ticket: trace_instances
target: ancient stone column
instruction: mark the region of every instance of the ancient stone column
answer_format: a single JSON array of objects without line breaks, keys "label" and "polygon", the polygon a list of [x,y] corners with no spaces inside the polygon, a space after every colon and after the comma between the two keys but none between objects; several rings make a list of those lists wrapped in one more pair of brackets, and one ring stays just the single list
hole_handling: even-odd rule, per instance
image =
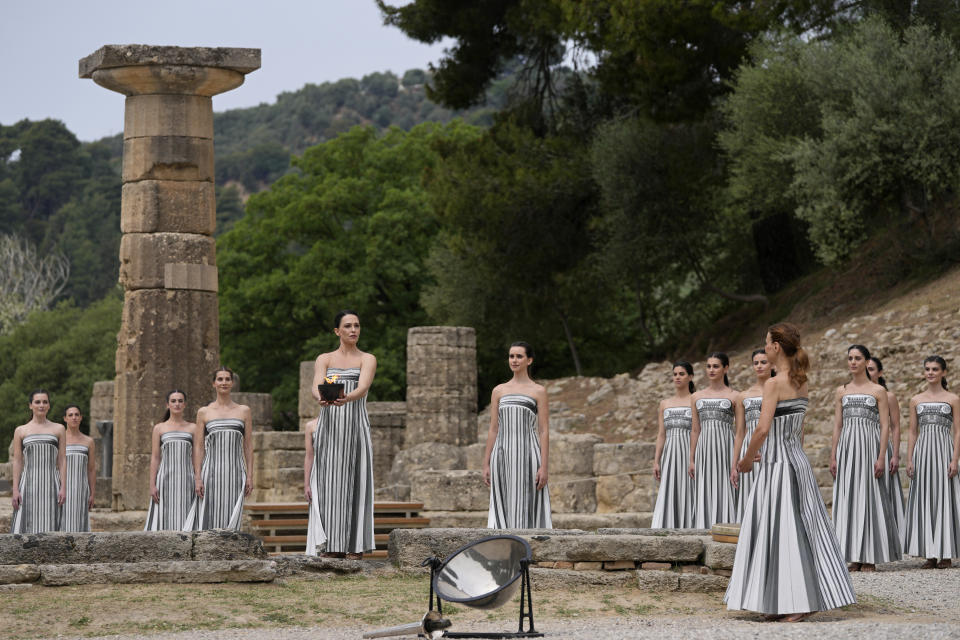
[{"label": "ancient stone column", "polygon": [[476,334],[472,327],[434,327],[413,327],[408,331],[407,350],[407,409],[404,447],[409,448],[422,443],[441,443],[460,446],[476,443],[477,421],[477,389]]},{"label": "ancient stone column", "polygon": [[189,418],[212,397],[211,376],[219,361],[217,282],[214,237],[215,217],[212,96],[241,86],[245,75],[260,67],[259,49],[200,48],[136,45],[107,45],[79,61],[79,75],[126,96],[125,108],[120,263],[120,281],[125,291],[122,326],[118,337],[114,405],[113,509],[146,509],[149,498],[149,465],[152,425],[162,418],[165,394],[175,387],[187,392]]}]

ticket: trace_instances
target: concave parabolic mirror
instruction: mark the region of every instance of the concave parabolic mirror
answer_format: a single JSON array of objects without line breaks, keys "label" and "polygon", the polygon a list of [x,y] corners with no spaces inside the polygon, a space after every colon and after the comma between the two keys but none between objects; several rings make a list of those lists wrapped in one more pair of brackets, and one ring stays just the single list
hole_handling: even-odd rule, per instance
[{"label": "concave parabolic mirror", "polygon": [[480,609],[497,609],[510,600],[521,582],[522,571],[521,561],[531,559],[531,549],[526,541],[516,536],[491,536],[467,545],[452,554],[434,575],[434,590],[442,600]]}]

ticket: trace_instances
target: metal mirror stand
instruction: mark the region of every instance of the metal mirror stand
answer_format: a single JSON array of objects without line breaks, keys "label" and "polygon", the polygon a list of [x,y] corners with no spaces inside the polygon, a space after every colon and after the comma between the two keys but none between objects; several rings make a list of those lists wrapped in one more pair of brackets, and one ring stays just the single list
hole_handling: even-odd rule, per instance
[{"label": "metal mirror stand", "polygon": [[[543,633],[537,632],[534,626],[533,608],[529,572],[529,560],[523,558],[520,562],[521,569],[520,606],[518,632],[444,632],[443,638],[470,638],[493,639],[524,638],[537,638],[544,637]],[[431,571],[428,610],[433,610],[435,601],[437,612],[442,615],[442,602],[439,594],[435,594],[433,587],[435,574],[442,568],[443,561],[435,557],[429,557],[420,566],[429,566]],[[524,630],[524,618],[528,619],[528,630]]]}]

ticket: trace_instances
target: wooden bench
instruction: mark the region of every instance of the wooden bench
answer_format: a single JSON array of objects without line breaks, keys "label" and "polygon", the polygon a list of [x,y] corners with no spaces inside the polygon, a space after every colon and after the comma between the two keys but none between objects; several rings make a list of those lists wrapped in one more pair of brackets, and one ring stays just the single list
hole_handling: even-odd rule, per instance
[{"label": "wooden bench", "polygon": [[[249,525],[253,533],[262,538],[266,550],[271,554],[292,553],[304,553],[309,519],[308,503],[303,502],[295,503],[248,503],[244,505],[244,511],[250,518]],[[424,528],[429,526],[429,518],[420,517],[419,514],[423,507],[423,503],[405,502],[374,502],[374,536],[376,549],[363,557],[381,558],[386,557],[390,531],[396,528]]]}]

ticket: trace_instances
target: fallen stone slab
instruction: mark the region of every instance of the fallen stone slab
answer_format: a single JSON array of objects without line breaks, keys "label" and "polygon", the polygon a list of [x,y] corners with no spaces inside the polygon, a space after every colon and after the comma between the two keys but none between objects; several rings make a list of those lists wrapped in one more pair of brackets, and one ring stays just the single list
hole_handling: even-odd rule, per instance
[{"label": "fallen stone slab", "polygon": [[214,561],[184,561],[40,565],[40,583],[46,586],[59,586],[83,584],[102,584],[119,583],[123,584],[174,583],[268,582],[272,582],[277,576],[276,565],[273,561],[257,560],[218,560]]},{"label": "fallen stone slab", "polygon": [[672,536],[676,535],[689,536],[710,536],[711,532],[707,529],[657,529],[646,527],[637,528],[621,527],[606,527],[597,529],[598,535],[632,535],[655,536]]},{"label": "fallen stone slab", "polygon": [[[559,530],[551,529],[496,530],[484,528],[469,529],[457,528],[399,529],[392,530],[389,538],[388,553],[391,563],[395,566],[407,569],[419,569],[423,560],[429,557],[443,558],[470,542],[494,535],[516,535],[525,539],[532,535],[556,535]],[[572,530],[562,530],[563,534],[568,536],[587,535],[586,531]]]},{"label": "fallen stone slab", "polygon": [[530,569],[531,577],[531,586],[534,592],[543,589],[564,589],[582,586],[631,586],[635,584],[637,578],[632,571],[601,571],[535,568]]},{"label": "fallen stone slab", "polygon": [[638,587],[642,590],[656,592],[670,591],[700,593],[725,591],[729,580],[727,577],[716,575],[705,575],[689,573],[679,573],[671,571],[641,570],[635,572]]},{"label": "fallen stone slab", "polygon": [[10,584],[31,583],[37,581],[41,575],[37,565],[31,564],[19,564],[17,565],[0,565],[0,584]]},{"label": "fallen stone slab", "polygon": [[332,558],[325,558],[300,554],[283,554],[275,557],[277,576],[304,575],[323,573],[328,574],[346,574],[359,573],[368,567],[364,561]]},{"label": "fallen stone slab", "polygon": [[703,551],[703,543],[699,537],[691,536],[598,535],[592,534],[573,536],[555,534],[524,536],[531,544],[534,561],[570,561],[605,562],[622,561],[693,562],[699,559]]},{"label": "fallen stone slab", "polygon": [[688,574],[681,574],[679,577],[679,583],[678,590],[682,592],[695,592],[700,593],[726,591],[729,582],[729,578],[724,576],[716,575]]},{"label": "fallen stone slab", "polygon": [[629,528],[649,526],[652,519],[652,512],[616,512],[612,513],[553,513],[552,518],[555,529],[578,529],[590,531],[613,530],[612,527],[623,528]]},{"label": "fallen stone slab", "polygon": [[702,537],[704,548],[703,564],[712,569],[731,570],[733,566],[737,545],[733,543],[716,542],[710,537]]},{"label": "fallen stone slab", "polygon": [[218,529],[193,532],[192,560],[230,560],[252,558],[265,559],[267,555],[263,548],[262,540],[256,536],[232,530]]}]

